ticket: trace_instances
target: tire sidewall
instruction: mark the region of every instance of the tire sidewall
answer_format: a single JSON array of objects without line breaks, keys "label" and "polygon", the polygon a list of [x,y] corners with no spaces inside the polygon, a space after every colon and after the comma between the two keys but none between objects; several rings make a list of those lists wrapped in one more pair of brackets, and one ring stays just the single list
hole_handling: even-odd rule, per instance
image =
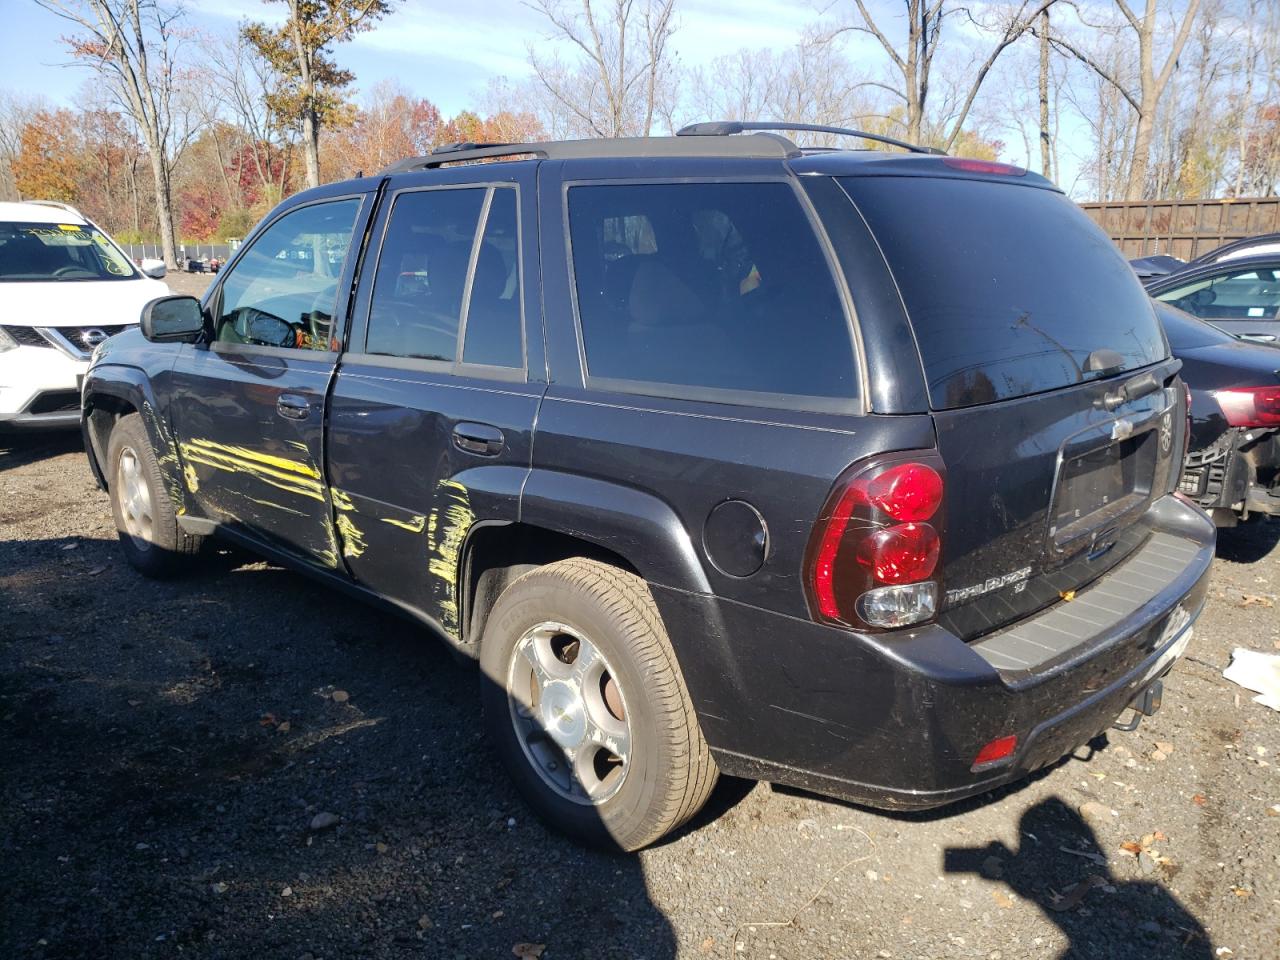
[{"label": "tire sidewall", "polygon": [[[670,780],[672,772],[652,706],[645,694],[647,687],[645,671],[631,652],[627,635],[592,596],[562,579],[536,570],[517,581],[499,598],[486,625],[480,658],[482,695],[486,725],[501,758],[524,798],[539,814],[568,833],[598,845],[629,850],[643,844],[656,830],[650,822],[659,789]],[[532,767],[512,724],[507,687],[508,673],[518,640],[533,626],[546,621],[557,621],[578,631],[600,649],[622,691],[630,730],[631,752],[626,778],[616,793],[599,806],[580,805],[557,795]]]},{"label": "tire sidewall", "polygon": [[[108,486],[113,517],[121,545],[130,564],[144,573],[158,575],[172,570],[176,537],[176,522],[168,496],[163,486],[154,454],[140,418],[131,415],[121,419],[112,430],[108,444]],[[126,530],[120,501],[119,480],[119,462],[125,448],[131,448],[139,459],[143,481],[147,484],[152,503],[152,538],[143,549]]]}]

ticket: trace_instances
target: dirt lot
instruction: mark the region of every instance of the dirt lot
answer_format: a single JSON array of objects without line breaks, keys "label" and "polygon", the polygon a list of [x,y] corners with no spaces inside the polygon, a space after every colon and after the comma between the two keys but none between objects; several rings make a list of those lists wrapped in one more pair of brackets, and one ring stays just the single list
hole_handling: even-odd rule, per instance
[{"label": "dirt lot", "polygon": [[[631,859],[591,853],[545,831],[516,797],[479,733],[475,675],[419,630],[247,556],[221,553],[188,579],[161,585],[133,575],[118,552],[106,498],[92,483],[76,437],[0,439],[0,957],[198,958],[511,957],[516,944],[545,945],[544,958],[676,958],[1277,958],[1280,950],[1280,718],[1220,677],[1233,645],[1280,650],[1280,523],[1224,535],[1211,600],[1157,718],[1018,787],[929,816],[890,816],[764,785],[723,782],[705,816],[666,844]],[[321,812],[335,815],[336,826],[310,829]]]}]

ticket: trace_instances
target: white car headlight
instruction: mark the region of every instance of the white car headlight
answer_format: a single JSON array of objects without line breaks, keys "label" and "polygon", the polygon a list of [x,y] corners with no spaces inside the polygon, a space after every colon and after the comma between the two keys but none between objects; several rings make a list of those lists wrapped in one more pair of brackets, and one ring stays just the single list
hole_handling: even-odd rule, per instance
[{"label": "white car headlight", "polygon": [[0,327],[0,353],[16,348],[18,344],[14,338],[5,331],[4,327]]}]

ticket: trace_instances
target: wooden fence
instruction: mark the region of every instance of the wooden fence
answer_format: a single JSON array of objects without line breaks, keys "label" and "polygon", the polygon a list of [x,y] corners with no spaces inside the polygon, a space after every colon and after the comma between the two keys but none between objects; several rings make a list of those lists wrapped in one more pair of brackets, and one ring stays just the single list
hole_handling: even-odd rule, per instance
[{"label": "wooden fence", "polygon": [[1165,253],[1187,261],[1228,241],[1264,233],[1280,232],[1280,197],[1204,200],[1146,201],[1083,203],[1082,207],[1114,240],[1128,259]]}]

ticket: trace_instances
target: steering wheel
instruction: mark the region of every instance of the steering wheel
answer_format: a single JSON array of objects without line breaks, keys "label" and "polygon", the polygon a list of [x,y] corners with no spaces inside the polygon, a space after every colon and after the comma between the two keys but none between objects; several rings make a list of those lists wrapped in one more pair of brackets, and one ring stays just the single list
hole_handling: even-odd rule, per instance
[{"label": "steering wheel", "polygon": [[75,265],[68,265],[58,268],[52,272],[51,276],[55,278],[76,273],[91,275],[91,272],[81,266]]}]

